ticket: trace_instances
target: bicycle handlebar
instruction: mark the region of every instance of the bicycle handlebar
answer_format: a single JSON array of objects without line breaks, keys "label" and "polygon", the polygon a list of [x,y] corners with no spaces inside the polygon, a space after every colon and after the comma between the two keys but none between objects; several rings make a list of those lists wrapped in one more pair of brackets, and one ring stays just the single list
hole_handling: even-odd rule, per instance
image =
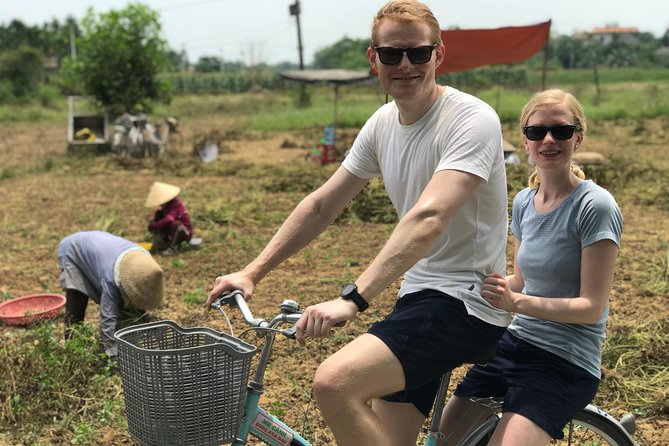
[{"label": "bicycle handlebar", "polygon": [[[285,336],[294,339],[296,330],[294,325],[301,317],[303,312],[297,302],[293,300],[285,300],[281,303],[280,308],[281,313],[277,315],[269,322],[264,319],[255,318],[246,301],[241,290],[235,290],[221,296],[212,302],[211,307],[218,310],[223,311],[221,307],[225,304],[238,307],[246,323],[255,328],[275,329],[279,325],[287,323],[294,324],[290,329],[278,330]],[[334,327],[342,327],[346,324],[345,320],[334,325]]]},{"label": "bicycle handlebar", "polygon": [[[223,311],[221,307],[224,305],[236,306],[240,311],[246,323],[252,327],[271,330],[282,324],[290,323],[294,325],[302,315],[302,311],[298,303],[292,300],[284,300],[280,306],[281,312],[277,315],[269,322],[265,319],[255,318],[246,301],[243,294],[240,290],[236,290],[223,295],[212,302],[211,307]],[[291,338],[295,338],[295,328],[293,327],[283,330],[278,330],[285,336]]]}]

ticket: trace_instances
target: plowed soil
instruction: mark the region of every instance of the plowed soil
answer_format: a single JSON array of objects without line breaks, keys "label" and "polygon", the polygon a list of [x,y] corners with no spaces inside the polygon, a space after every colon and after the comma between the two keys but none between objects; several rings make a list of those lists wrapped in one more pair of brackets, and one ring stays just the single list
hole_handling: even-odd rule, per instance
[{"label": "plowed soil", "polygon": [[[214,312],[206,313],[202,304],[217,274],[236,270],[255,256],[304,193],[292,192],[269,192],[258,186],[265,180],[257,176],[210,174],[205,170],[188,174],[179,169],[192,165],[193,134],[218,129],[225,135],[231,124],[214,119],[180,123],[184,138],[170,142],[164,162],[138,160],[119,162],[109,155],[82,161],[87,167],[84,175],[78,169],[76,158],[66,156],[66,129],[64,125],[0,125],[0,166],[5,169],[0,186],[0,295],[3,299],[48,291],[59,292],[56,246],[63,236],[79,230],[106,229],[137,241],[145,241],[150,210],[142,207],[150,186],[156,179],[179,185],[195,224],[197,235],[204,238],[202,248],[156,258],[166,272],[166,300],[153,316],[158,319],[170,319],[183,326],[208,326],[227,331],[225,321]],[[387,239],[391,225],[355,222],[334,225],[309,247],[266,277],[259,285],[251,309],[260,316],[274,316],[282,299],[293,298],[306,305],[335,297],[340,285],[359,274]],[[624,190],[616,195],[625,219],[623,244],[612,297],[609,331],[655,321],[666,326],[669,309],[668,296],[649,291],[640,278],[644,271],[666,264],[669,230],[667,207],[644,203],[642,185],[636,191]],[[331,434],[322,419],[311,395],[311,379],[318,364],[337,348],[360,333],[391,308],[396,290],[391,288],[376,299],[372,308],[327,340],[311,340],[305,349],[280,338],[267,377],[263,404],[303,431],[316,445],[335,445]],[[593,123],[583,150],[597,151],[608,157],[627,152],[666,167],[669,163],[669,126],[666,119],[643,122],[644,133],[638,133],[639,122]],[[294,166],[305,162],[305,157],[316,138],[297,133],[271,134],[229,134],[222,142],[218,165],[223,166],[244,162],[249,166]],[[636,408],[639,444],[658,446],[666,444],[669,433],[669,416],[665,413]],[[617,417],[630,410],[630,403],[615,398],[605,385],[595,401]],[[134,444],[128,433],[108,428],[100,444]],[[346,147],[355,135],[355,131],[340,131],[338,147]],[[666,398],[667,390],[654,388],[648,383],[647,398]],[[98,308],[92,303],[87,310],[87,321],[97,322]],[[604,380],[626,380],[613,370],[606,370]],[[663,169],[656,181],[668,184],[669,171]],[[519,146],[515,130],[508,129],[508,138]],[[240,330],[239,315],[230,313],[234,327]],[[69,444],[67,439],[52,438],[48,444]],[[17,329],[0,325],[0,331]],[[663,287],[666,292],[666,268]]]}]

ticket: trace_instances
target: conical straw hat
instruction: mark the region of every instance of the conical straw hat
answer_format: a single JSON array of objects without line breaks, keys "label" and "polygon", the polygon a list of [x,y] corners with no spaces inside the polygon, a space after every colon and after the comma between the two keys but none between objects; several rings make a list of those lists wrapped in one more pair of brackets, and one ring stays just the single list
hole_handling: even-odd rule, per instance
[{"label": "conical straw hat", "polygon": [[174,198],[178,196],[180,192],[180,188],[176,186],[161,182],[155,181],[152,186],[146,200],[145,206],[151,208],[163,205]]},{"label": "conical straw hat", "polygon": [[146,310],[154,309],[158,307],[162,301],[164,288],[163,277],[163,272],[161,268],[147,252],[138,250],[131,250],[124,255],[120,261],[119,270],[119,278],[121,291],[135,308]]}]

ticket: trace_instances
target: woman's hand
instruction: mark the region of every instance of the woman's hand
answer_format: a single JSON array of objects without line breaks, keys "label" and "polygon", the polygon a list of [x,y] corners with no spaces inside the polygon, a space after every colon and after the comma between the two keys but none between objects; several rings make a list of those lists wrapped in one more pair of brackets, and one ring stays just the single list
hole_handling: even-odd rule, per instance
[{"label": "woman's hand", "polygon": [[495,307],[510,312],[516,312],[517,294],[513,292],[506,278],[497,273],[492,273],[485,276],[481,294],[484,299],[490,304]]}]

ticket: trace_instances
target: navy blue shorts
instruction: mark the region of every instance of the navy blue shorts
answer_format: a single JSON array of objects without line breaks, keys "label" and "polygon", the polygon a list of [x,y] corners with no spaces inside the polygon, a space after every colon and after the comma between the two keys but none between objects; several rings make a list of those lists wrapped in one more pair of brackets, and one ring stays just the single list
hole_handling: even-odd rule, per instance
[{"label": "navy blue shorts", "polygon": [[462,397],[504,397],[502,411],[517,413],[533,421],[555,439],[563,438],[562,430],[575,414],[593,400],[599,385],[599,379],[584,369],[558,356],[518,338],[507,331],[500,340],[497,356],[484,366],[475,366],[470,369],[462,382],[455,391],[455,395]]},{"label": "navy blue shorts", "polygon": [[441,377],[444,373],[472,360],[482,352],[496,345],[505,328],[487,323],[473,316],[468,315],[463,302],[441,292],[432,290],[424,290],[406,295],[399,299],[391,313],[383,320],[372,325],[368,331],[383,341],[391,350],[401,363],[405,377],[405,390],[382,397],[387,401],[412,403],[427,417],[431,410]]}]

